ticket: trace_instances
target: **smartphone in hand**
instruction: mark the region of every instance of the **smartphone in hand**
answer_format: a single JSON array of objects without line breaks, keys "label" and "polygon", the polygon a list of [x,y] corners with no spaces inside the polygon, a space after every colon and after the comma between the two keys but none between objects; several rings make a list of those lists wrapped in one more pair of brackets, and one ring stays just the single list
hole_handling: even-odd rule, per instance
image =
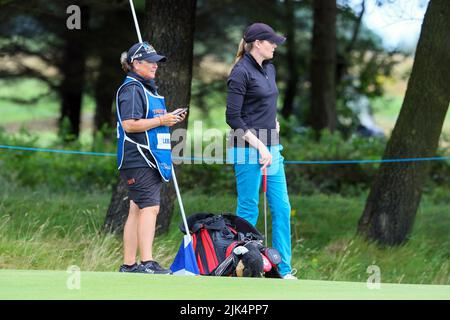
[{"label": "smartphone in hand", "polygon": [[188,111],[188,108],[179,108],[175,110],[171,113],[175,115],[180,115]]}]

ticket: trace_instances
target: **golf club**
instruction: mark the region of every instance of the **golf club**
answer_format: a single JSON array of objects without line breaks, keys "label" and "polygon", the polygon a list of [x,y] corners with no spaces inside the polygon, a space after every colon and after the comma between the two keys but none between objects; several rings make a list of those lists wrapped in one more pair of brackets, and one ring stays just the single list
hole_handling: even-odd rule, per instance
[{"label": "golf club", "polygon": [[265,245],[267,248],[267,199],[266,195],[267,191],[267,168],[264,168],[263,173],[263,184],[264,202],[264,219],[265,231],[264,235],[265,239]]}]

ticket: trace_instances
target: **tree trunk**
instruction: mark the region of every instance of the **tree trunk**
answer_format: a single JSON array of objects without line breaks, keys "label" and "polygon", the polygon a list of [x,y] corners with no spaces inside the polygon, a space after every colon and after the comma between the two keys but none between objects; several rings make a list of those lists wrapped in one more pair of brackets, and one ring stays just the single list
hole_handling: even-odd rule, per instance
[{"label": "tree trunk", "polygon": [[80,131],[81,110],[84,85],[85,66],[86,62],[85,42],[82,36],[87,32],[88,24],[88,7],[81,7],[81,29],[67,30],[64,33],[63,61],[61,65],[61,70],[63,78],[59,91],[61,99],[61,104],[59,124],[62,137],[67,140],[72,140],[78,138]]},{"label": "tree trunk", "polygon": [[99,68],[99,77],[96,82],[95,87],[95,104],[96,102],[94,121],[94,134],[99,131],[105,128],[112,128],[114,125],[112,108],[115,97],[115,92],[119,85],[123,75],[118,72],[117,67],[117,56],[105,55],[104,57],[100,56],[101,60]]},{"label": "tree trunk", "polygon": [[[165,97],[168,112],[180,107],[188,107],[190,99],[192,74],[193,46],[196,0],[187,0],[181,1],[171,0],[146,1],[147,24],[142,35],[144,40],[152,44],[158,53],[167,56],[167,62],[160,63],[156,79],[159,94]],[[119,182],[114,191],[105,224],[106,230],[121,231],[127,215],[129,203],[126,188]],[[172,182],[162,185],[160,211],[157,221],[156,230],[158,234],[168,231],[174,207],[175,191]],[[186,129],[188,120],[186,116],[186,120],[178,125],[171,127],[171,131],[180,128]],[[182,136],[183,144],[186,136]],[[176,173],[180,169],[175,167]]]},{"label": "tree trunk", "polygon": [[309,120],[310,124],[317,133],[323,129],[328,128],[331,132],[335,131],[337,123],[335,75],[336,69],[336,19],[337,9],[335,0],[313,0],[314,20],[312,43],[311,74],[311,106]]},{"label": "tree trunk", "polygon": [[[119,7],[118,9],[104,12],[105,19],[102,27],[106,32],[99,34],[107,41],[107,45],[103,46],[98,50],[98,54],[100,61],[99,70],[99,74],[95,84],[95,98],[96,106],[94,120],[94,133],[105,128],[115,127],[115,120],[113,116],[116,113],[112,109],[115,98],[116,91],[126,74],[120,72],[119,58],[122,51],[127,50],[124,46],[125,43],[132,43],[127,38],[120,34],[117,23],[125,14],[129,14],[129,10],[123,10]],[[118,49],[122,47],[122,50]]]},{"label": "tree trunk", "polygon": [[[155,48],[159,52],[167,57],[167,62],[160,64],[159,75],[157,78],[157,83],[159,87],[159,93],[165,97],[168,110],[173,110],[179,107],[188,107],[190,100],[191,92],[193,49],[193,44],[195,21],[196,0],[155,0],[151,1],[147,0],[146,3],[147,23],[145,37]],[[161,204],[160,211],[157,222],[157,229],[158,233],[163,233],[168,231],[173,211],[176,194],[174,188],[173,181],[164,185],[161,191]],[[188,116],[185,121],[178,125],[171,127],[172,131],[181,128],[187,129]],[[183,144],[185,140],[185,135],[183,135]],[[177,173],[180,168],[176,168]]]},{"label": "tree trunk", "polygon": [[128,193],[126,184],[119,178],[113,192],[105,221],[103,227],[104,231],[113,233],[122,234],[124,226],[128,215],[130,202],[128,197]]},{"label": "tree trunk", "polygon": [[292,114],[293,108],[294,99],[297,91],[298,75],[298,70],[296,53],[295,36],[295,20],[293,2],[292,0],[285,0],[286,26],[286,34],[288,73],[288,77],[287,86],[285,92],[282,111],[282,116],[287,119]]},{"label": "tree trunk", "polygon": [[[94,126],[94,134],[99,131],[106,128],[113,128],[113,113],[112,108],[115,97],[115,91],[117,88],[120,81],[115,81],[116,79],[107,76],[112,76],[110,65],[106,65],[108,59],[104,59],[101,63],[99,71],[99,77],[106,80],[98,79],[96,84],[95,97],[96,109],[95,107]],[[118,77],[117,76],[117,70],[114,70],[114,76]],[[116,58],[114,62],[118,62]]]},{"label": "tree trunk", "polygon": [[[443,125],[450,101],[450,82],[448,76],[450,72],[450,2],[446,0],[431,0],[428,6],[416,52],[415,60],[402,107],[390,140],[386,148],[383,159],[431,157],[435,155]],[[385,245],[398,245],[404,243],[412,229],[422,193],[422,187],[428,176],[429,165],[428,161],[382,164],[376,177],[367,200],[364,212],[359,221],[358,232],[369,239]]]}]

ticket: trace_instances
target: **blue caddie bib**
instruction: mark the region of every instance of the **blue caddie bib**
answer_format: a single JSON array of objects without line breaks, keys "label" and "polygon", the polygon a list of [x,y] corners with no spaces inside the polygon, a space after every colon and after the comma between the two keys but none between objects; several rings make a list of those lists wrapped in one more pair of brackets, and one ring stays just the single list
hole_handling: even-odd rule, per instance
[{"label": "blue caddie bib", "polygon": [[[117,136],[118,140],[117,151],[117,160],[118,168],[120,169],[122,165],[124,154],[124,144],[126,140],[136,145],[137,148],[144,159],[149,166],[158,170],[164,181],[168,182],[172,175],[171,142],[169,127],[165,126],[159,126],[146,131],[145,130],[147,144],[145,145],[132,140],[126,134],[122,126],[122,122],[120,114],[119,101],[118,97],[121,89],[125,86],[133,82],[139,84],[144,91],[146,98],[146,119],[150,119],[161,116],[167,113],[164,97],[152,93],[139,81],[133,77],[127,76],[125,80],[118,90],[116,95],[117,121]],[[146,158],[141,148],[148,149],[154,159],[157,167]]]}]

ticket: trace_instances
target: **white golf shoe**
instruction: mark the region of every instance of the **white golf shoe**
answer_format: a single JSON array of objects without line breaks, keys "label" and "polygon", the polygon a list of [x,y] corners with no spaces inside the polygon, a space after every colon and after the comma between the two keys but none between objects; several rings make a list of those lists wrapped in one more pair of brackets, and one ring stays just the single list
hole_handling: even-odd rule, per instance
[{"label": "white golf shoe", "polygon": [[291,272],[283,276],[283,279],[288,280],[298,280],[298,278],[294,275],[297,273],[297,269],[292,269]]}]

